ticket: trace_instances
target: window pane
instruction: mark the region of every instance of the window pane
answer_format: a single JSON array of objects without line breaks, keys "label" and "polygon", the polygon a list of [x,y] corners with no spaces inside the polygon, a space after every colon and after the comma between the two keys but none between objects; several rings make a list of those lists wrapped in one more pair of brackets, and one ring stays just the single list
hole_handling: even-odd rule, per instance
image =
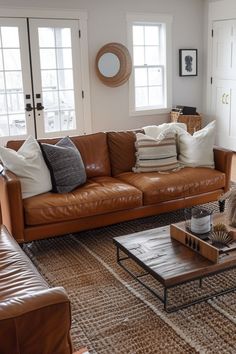
[{"label": "window pane", "polygon": [[6,108],[6,95],[4,94],[0,94],[0,114],[5,114],[7,113]]},{"label": "window pane", "polygon": [[5,89],[4,76],[3,72],[0,72],[0,91],[1,93],[5,92]]},{"label": "window pane", "polygon": [[56,46],[59,47],[71,47],[71,29],[69,28],[55,28],[56,38]]},{"label": "window pane", "polygon": [[16,114],[12,115],[9,115],[9,121],[10,135],[19,135],[26,134],[26,129],[25,114]]},{"label": "window pane", "polygon": [[133,65],[137,66],[140,65],[144,65],[144,47],[141,46],[141,47],[134,46],[133,51]]},{"label": "window pane", "polygon": [[147,86],[147,69],[145,68],[135,68],[135,86]]},{"label": "window pane", "polygon": [[43,104],[45,108],[45,110],[54,110],[58,108],[58,91],[51,91],[47,92],[43,92]]},{"label": "window pane", "polygon": [[149,47],[145,47],[145,59],[146,63],[144,64],[151,65],[155,65],[160,64],[159,57],[159,47],[153,46],[147,46]]},{"label": "window pane", "polygon": [[154,106],[156,106],[163,105],[163,94],[162,87],[158,86],[156,87],[149,87],[149,105]]},{"label": "window pane", "polygon": [[2,46],[8,48],[20,48],[19,41],[18,27],[1,27],[2,39]]},{"label": "window pane", "polygon": [[38,29],[39,43],[39,47],[55,47],[55,43],[54,28],[40,28]]},{"label": "window pane", "polygon": [[149,68],[148,71],[148,81],[150,86],[153,85],[160,85],[164,84],[162,82],[163,75],[162,77],[162,69],[160,68]]},{"label": "window pane", "polygon": [[21,71],[13,71],[11,72],[7,72],[5,73],[6,79],[6,88],[8,92],[11,91],[19,91],[23,92],[22,74]]},{"label": "window pane", "polygon": [[2,50],[0,50],[0,70],[3,70],[3,66],[2,57]]},{"label": "window pane", "polygon": [[[0,136],[9,136],[8,118],[7,116],[2,116],[1,114],[0,119]],[[0,109],[1,111],[1,107]]]},{"label": "window pane", "polygon": [[75,119],[75,111],[62,111],[60,112],[61,122],[61,126],[62,130],[69,130],[74,129],[76,128]]},{"label": "window pane", "polygon": [[46,90],[58,90],[57,75],[57,71],[55,70],[42,70],[41,73],[42,87],[43,91]]},{"label": "window pane", "polygon": [[8,111],[11,112],[24,112],[24,98],[23,93],[16,93],[12,94],[7,94],[7,101]]},{"label": "window pane", "polygon": [[70,70],[58,70],[59,88],[62,89],[73,89],[73,71],[69,69]]},{"label": "window pane", "polygon": [[148,88],[146,87],[135,88],[135,97],[136,107],[144,107],[148,105]]},{"label": "window pane", "polygon": [[20,50],[18,49],[3,49],[3,53],[5,70],[20,70],[21,68]]},{"label": "window pane", "polygon": [[60,131],[60,124],[59,111],[57,110],[53,111],[46,111],[44,112],[44,116],[45,132],[51,132]]},{"label": "window pane", "polygon": [[40,57],[41,69],[55,69],[56,67],[56,62],[55,49],[40,49]]},{"label": "window pane", "polygon": [[59,91],[60,103],[60,109],[64,110],[67,109],[74,109],[74,91],[70,90],[72,91]]},{"label": "window pane", "polygon": [[57,67],[61,69],[68,68],[72,68],[72,56],[71,49],[57,49]]},{"label": "window pane", "polygon": [[144,26],[133,26],[133,44],[136,45],[144,45]]},{"label": "window pane", "polygon": [[157,26],[145,26],[145,45],[159,45],[159,27]]}]

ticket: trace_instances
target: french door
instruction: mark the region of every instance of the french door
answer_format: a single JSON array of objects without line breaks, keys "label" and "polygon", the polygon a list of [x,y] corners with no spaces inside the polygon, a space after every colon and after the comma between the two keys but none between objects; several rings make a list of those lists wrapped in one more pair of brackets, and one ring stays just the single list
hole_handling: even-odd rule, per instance
[{"label": "french door", "polygon": [[39,138],[57,136],[72,135],[83,133],[84,129],[81,78],[79,29],[79,20],[44,19],[2,18],[0,22],[0,144],[4,144],[8,139],[21,139],[30,134]]}]

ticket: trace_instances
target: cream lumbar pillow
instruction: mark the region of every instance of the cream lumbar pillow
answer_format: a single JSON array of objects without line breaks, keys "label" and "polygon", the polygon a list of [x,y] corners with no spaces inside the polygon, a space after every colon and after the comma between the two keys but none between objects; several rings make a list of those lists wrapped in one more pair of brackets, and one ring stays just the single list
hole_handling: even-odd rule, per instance
[{"label": "cream lumbar pillow", "polygon": [[173,170],[179,167],[179,164],[177,160],[176,141],[176,134],[172,132],[168,132],[167,134],[163,134],[156,139],[145,134],[139,133],[136,134],[136,140],[135,144],[136,150],[136,164],[132,171],[136,172],[143,172],[166,171]]},{"label": "cream lumbar pillow", "polygon": [[202,129],[196,132],[192,135],[186,132],[178,135],[178,140],[179,154],[178,159],[182,165],[194,167],[207,167],[214,168],[214,159],[213,148],[215,141],[216,126],[216,122],[212,120],[212,122]]},{"label": "cream lumbar pillow", "polygon": [[50,191],[52,188],[50,173],[46,165],[39,145],[36,139],[31,136],[30,135],[17,152],[11,149],[3,147],[0,147],[0,159],[7,170],[9,170],[19,177],[21,183],[22,199]]},{"label": "cream lumbar pillow", "polygon": [[173,122],[171,123],[164,123],[160,125],[154,125],[146,126],[142,128],[144,130],[145,134],[154,138],[156,138],[163,132],[167,129],[169,130],[167,131],[171,131],[178,134],[182,130],[187,131],[187,125],[184,123],[177,122]]}]

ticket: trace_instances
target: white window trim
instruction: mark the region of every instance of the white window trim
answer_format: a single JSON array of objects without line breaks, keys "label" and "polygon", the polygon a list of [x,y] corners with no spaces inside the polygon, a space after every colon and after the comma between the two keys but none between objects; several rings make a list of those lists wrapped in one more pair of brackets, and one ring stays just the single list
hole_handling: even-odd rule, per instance
[{"label": "white window trim", "polygon": [[81,52],[81,62],[82,72],[81,70],[82,77],[82,81],[81,85],[84,92],[83,107],[84,116],[83,114],[84,125],[84,134],[88,134],[92,132],[91,108],[90,89],[89,69],[88,48],[87,26],[87,22],[88,18],[87,11],[83,10],[77,10],[59,9],[61,10],[50,8],[45,9],[21,8],[16,8],[12,9],[8,8],[0,8],[0,17],[22,18],[39,18],[62,19],[70,19],[79,20],[80,26],[81,36],[80,40]]},{"label": "white window trim", "polygon": [[166,28],[166,79],[165,86],[167,91],[166,94],[166,108],[160,108],[150,109],[146,108],[137,110],[135,110],[134,91],[134,74],[132,70],[129,82],[129,116],[151,115],[167,113],[171,110],[172,104],[172,43],[171,36],[173,17],[172,15],[164,14],[138,13],[127,13],[126,18],[127,22],[128,44],[128,48],[133,61],[133,56],[132,25],[135,23],[143,24],[150,23],[158,24],[157,23],[165,24]]}]

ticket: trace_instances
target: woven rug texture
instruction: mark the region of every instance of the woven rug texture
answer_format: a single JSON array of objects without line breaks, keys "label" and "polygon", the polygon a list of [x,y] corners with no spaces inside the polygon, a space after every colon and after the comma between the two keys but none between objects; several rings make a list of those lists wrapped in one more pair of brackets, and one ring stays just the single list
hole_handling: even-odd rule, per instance
[{"label": "woven rug texture", "polygon": [[[184,209],[174,212],[123,223],[97,229],[25,244],[23,248],[50,286],[63,286],[66,290],[71,301],[72,313],[72,323],[71,334],[75,350],[87,346],[91,354],[129,354],[182,353],[209,353],[213,354],[236,353],[236,291],[170,314],[166,313],[163,309],[163,304],[116,263],[116,249],[112,241],[113,237],[137,232],[166,225],[184,220]],[[236,272],[232,271],[204,281],[202,290],[196,285],[196,281],[176,289],[173,298],[182,301],[186,297],[199,295],[199,291],[207,291],[235,282]],[[218,203],[209,203],[204,206],[214,212],[218,212]],[[158,288],[157,282],[150,279],[153,285]]]}]

